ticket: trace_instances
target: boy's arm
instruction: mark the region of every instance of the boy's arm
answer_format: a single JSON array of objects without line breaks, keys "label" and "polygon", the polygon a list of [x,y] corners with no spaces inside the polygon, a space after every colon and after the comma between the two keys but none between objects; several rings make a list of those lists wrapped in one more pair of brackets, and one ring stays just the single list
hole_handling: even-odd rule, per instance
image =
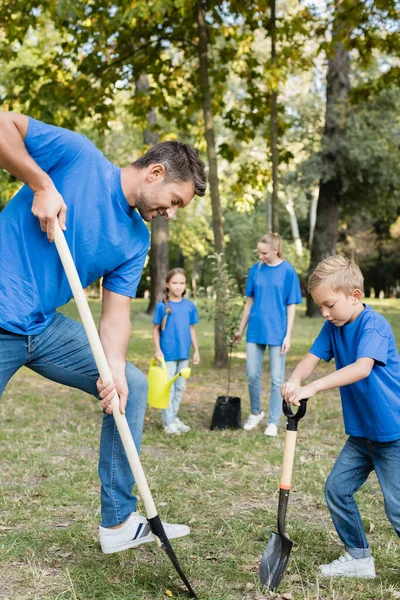
[{"label": "boy's arm", "polygon": [[286,402],[290,402],[290,399],[295,392],[300,390],[300,385],[304,380],[308,379],[315,369],[318,364],[320,359],[313,354],[308,353],[297,365],[287,382],[281,386],[281,393],[282,397]]},{"label": "boy's arm", "polygon": [[287,328],[286,335],[283,341],[281,349],[281,354],[285,354],[289,351],[291,344],[291,338],[292,332],[295,316],[295,304],[287,305]]},{"label": "boy's arm", "polygon": [[33,158],[29,154],[24,142],[28,129],[29,119],[20,113],[0,113],[0,166],[5,169],[29,187],[34,193],[34,198],[32,206],[32,212],[40,221],[42,231],[47,232],[48,240],[53,241],[54,237],[54,222],[58,215],[60,227],[65,230],[66,211],[67,207],[62,197],[57,190],[48,174],[42,170]]},{"label": "boy's arm", "polygon": [[158,361],[165,357],[164,356],[160,346],[160,325],[158,324],[153,324],[153,340],[155,352],[155,357]]},{"label": "boy's arm", "polygon": [[193,364],[197,365],[200,361],[200,357],[196,334],[195,329],[193,325],[191,325],[190,328],[191,342],[193,346],[194,350],[193,360]]},{"label": "boy's arm", "polygon": [[353,363],[336,371],[309,384],[302,387],[298,384],[297,387],[287,394],[286,401],[290,403],[298,406],[300,400],[309,398],[322,391],[352,384],[369,376],[374,364],[374,359],[363,357]]},{"label": "boy's arm", "polygon": [[232,343],[237,343],[241,340],[244,331],[247,325],[249,318],[250,312],[254,302],[254,297],[248,297],[244,308],[242,317],[238,331],[233,335]]}]

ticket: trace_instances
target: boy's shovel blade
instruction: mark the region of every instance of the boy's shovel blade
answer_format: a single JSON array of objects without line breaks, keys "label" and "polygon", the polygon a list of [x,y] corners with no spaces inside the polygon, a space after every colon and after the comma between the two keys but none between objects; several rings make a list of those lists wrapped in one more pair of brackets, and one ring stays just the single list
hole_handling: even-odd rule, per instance
[{"label": "boy's shovel blade", "polygon": [[261,583],[273,591],[279,586],[287,565],[293,544],[289,537],[271,531],[267,546],[263,554],[260,565],[260,577]]}]

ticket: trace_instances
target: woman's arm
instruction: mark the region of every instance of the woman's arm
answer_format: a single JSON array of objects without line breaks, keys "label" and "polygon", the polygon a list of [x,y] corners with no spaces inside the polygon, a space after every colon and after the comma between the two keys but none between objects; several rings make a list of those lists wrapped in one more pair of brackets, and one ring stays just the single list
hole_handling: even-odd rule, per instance
[{"label": "woman's arm", "polygon": [[292,332],[295,316],[295,304],[287,305],[287,328],[286,335],[283,341],[281,349],[281,354],[285,354],[289,351],[291,344],[291,338]]},{"label": "woman's arm", "polygon": [[241,339],[248,322],[250,314],[250,312],[254,302],[254,297],[248,297],[244,308],[242,317],[238,331],[235,333],[232,339],[232,343],[238,343]]}]

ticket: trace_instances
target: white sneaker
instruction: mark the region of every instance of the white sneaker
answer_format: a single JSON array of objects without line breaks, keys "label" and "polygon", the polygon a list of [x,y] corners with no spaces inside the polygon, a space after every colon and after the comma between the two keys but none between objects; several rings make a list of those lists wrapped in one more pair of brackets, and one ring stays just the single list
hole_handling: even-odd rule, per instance
[{"label": "white sneaker", "polygon": [[375,573],[374,560],[372,556],[358,559],[353,558],[347,551],[345,554],[328,564],[322,565],[319,568],[322,576],[328,577],[339,576],[347,577],[368,578],[373,579],[376,575]]},{"label": "white sneaker", "polygon": [[[101,548],[104,554],[109,554],[136,547],[142,544],[155,541],[155,537],[151,531],[150,526],[146,518],[134,511],[125,523],[119,529],[111,529],[100,526],[99,528]],[[163,523],[164,529],[166,534],[169,539],[179,538],[188,535],[191,529],[185,525]]]},{"label": "white sneaker", "polygon": [[178,436],[181,432],[176,424],[177,423],[172,423],[164,427],[165,434],[166,433],[170,435],[178,434]]},{"label": "white sneaker", "polygon": [[251,413],[248,417],[243,427],[246,431],[249,431],[255,428],[260,422],[264,417],[264,412],[262,411],[257,415]]},{"label": "white sneaker", "polygon": [[175,422],[174,423],[177,427],[179,432],[184,433],[186,433],[190,431],[191,429],[191,427],[182,422],[179,418],[176,418]]},{"label": "white sneaker", "polygon": [[264,433],[266,436],[275,437],[277,436],[277,433],[278,429],[276,424],[270,423],[265,430]]}]

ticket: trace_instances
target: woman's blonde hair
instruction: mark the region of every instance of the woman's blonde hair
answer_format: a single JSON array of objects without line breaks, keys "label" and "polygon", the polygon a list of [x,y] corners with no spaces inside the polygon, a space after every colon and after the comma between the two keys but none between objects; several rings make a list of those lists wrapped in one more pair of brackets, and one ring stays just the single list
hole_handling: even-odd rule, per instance
[{"label": "woman's blonde hair", "polygon": [[262,243],[269,244],[274,251],[276,251],[279,258],[282,258],[282,240],[281,236],[277,233],[271,232],[266,233],[258,240],[258,244]]},{"label": "woman's blonde hair", "polygon": [[[161,323],[161,329],[165,331],[168,315],[172,313],[172,310],[169,304],[169,291],[168,284],[171,279],[176,275],[180,275],[184,276],[187,282],[187,276],[185,270],[181,268],[175,268],[167,272],[166,278],[166,286],[164,290],[164,296],[163,301],[166,306],[166,313]],[[186,288],[183,293],[183,297],[186,292]]]},{"label": "woman's blonde hair", "polygon": [[332,292],[342,292],[347,295],[351,295],[354,290],[358,289],[364,292],[363,277],[361,270],[355,262],[345,257],[338,255],[333,255],[326,258],[319,263],[310,276],[308,280],[307,290],[310,294],[313,289],[322,284],[328,286]]}]

